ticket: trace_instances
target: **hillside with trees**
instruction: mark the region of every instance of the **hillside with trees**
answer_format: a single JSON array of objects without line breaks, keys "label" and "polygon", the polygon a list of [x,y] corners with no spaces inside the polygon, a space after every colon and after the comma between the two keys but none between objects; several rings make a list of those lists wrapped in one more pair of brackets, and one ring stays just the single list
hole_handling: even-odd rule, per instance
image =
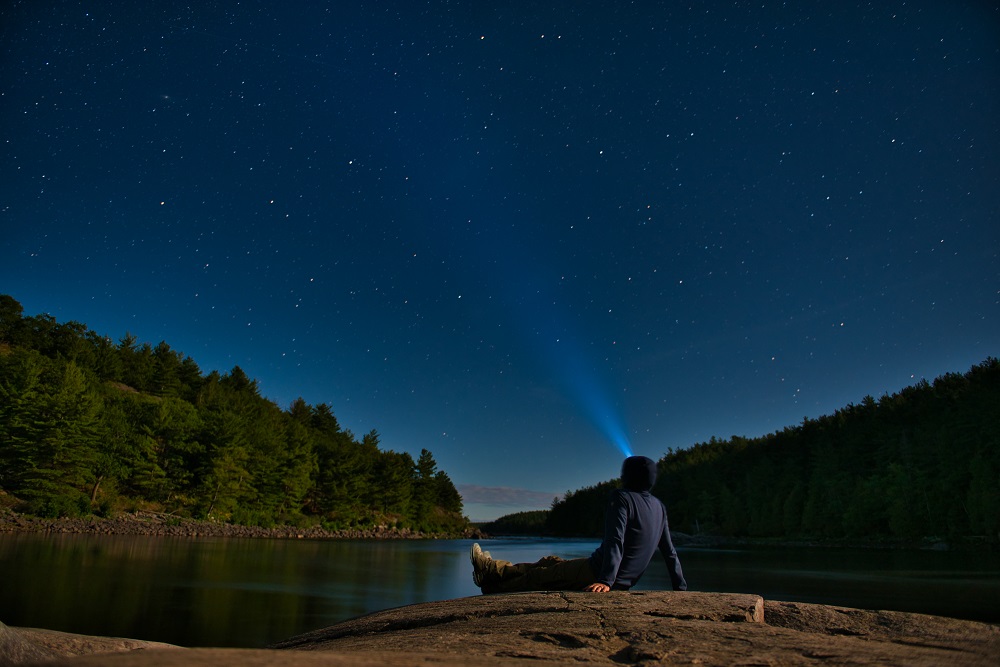
[{"label": "hillside with trees", "polygon": [[382,525],[432,532],[457,532],[466,528],[461,499],[453,483],[425,448],[415,462],[411,454],[380,449],[379,434],[373,430],[359,439],[341,427],[328,404],[310,405],[300,398],[284,410],[260,395],[257,383],[236,366],[229,372],[203,374],[194,360],[173,350],[165,341],[153,346],[127,334],[116,343],[77,322],[58,323],[48,315],[24,316],[22,306],[10,296],[0,294],[0,489],[23,502],[18,510],[49,517],[111,514],[123,510],[140,509],[253,526],[320,524],[329,529]]},{"label": "hillside with trees", "polygon": [[[991,357],[963,374],[951,373],[876,399],[870,397],[825,416],[758,438],[712,439],[685,449],[671,450],[658,462],[659,477],[653,492],[667,504],[672,529],[690,533],[752,538],[840,540],[845,539],[914,541],[927,538],[996,543],[1000,540],[1000,361]],[[571,492],[553,506],[546,521],[549,534],[600,536],[605,499],[617,480]]]},{"label": "hillside with trees", "polygon": [[480,524],[479,528],[485,533],[493,536],[506,535],[529,536],[542,536],[547,534],[547,523],[549,514],[549,510],[532,510],[505,515],[493,521]]}]

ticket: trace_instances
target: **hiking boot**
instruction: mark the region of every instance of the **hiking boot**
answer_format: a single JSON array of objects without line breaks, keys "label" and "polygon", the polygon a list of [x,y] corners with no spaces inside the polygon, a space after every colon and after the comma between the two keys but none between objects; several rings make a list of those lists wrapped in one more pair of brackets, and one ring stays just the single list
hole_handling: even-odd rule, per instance
[{"label": "hiking boot", "polygon": [[470,553],[470,558],[473,568],[473,580],[476,586],[482,588],[486,580],[486,576],[490,568],[491,558],[489,552],[484,552],[478,543],[474,543],[471,548]]}]

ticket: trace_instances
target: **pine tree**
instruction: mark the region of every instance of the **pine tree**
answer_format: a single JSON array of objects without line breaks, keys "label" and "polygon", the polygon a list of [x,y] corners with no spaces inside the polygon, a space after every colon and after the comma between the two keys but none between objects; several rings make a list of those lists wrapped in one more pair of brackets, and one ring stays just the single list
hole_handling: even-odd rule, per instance
[{"label": "pine tree", "polygon": [[74,363],[46,360],[33,352],[14,353],[4,363],[4,377],[0,387],[0,396],[6,406],[0,416],[0,431],[5,467],[5,485],[29,503],[34,513],[49,516],[74,515],[89,511],[89,496],[95,480],[94,469],[100,432],[99,411],[101,407],[99,397],[89,390],[84,374]]}]

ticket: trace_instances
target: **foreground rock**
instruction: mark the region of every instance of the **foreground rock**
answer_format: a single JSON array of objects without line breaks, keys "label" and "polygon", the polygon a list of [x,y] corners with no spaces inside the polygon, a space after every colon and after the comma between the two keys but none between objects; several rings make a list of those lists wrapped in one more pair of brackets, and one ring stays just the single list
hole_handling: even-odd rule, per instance
[{"label": "foreground rock", "polygon": [[371,614],[281,642],[267,650],[193,649],[147,650],[79,657],[66,662],[71,665],[147,666],[214,665],[411,665],[431,663],[442,665],[560,666],[642,664],[762,665],[777,664],[868,665],[996,665],[1000,649],[1000,628],[993,625],[906,613],[862,610],[798,603],[766,602],[754,595],[701,593],[643,592],[598,594],[551,592],[476,597],[414,605]]},{"label": "foreground rock", "polygon": [[77,656],[89,656],[122,653],[146,649],[172,649],[180,651],[180,647],[162,643],[120,638],[87,636],[40,629],[24,628],[11,628],[0,622],[0,665],[12,665],[37,663]]}]

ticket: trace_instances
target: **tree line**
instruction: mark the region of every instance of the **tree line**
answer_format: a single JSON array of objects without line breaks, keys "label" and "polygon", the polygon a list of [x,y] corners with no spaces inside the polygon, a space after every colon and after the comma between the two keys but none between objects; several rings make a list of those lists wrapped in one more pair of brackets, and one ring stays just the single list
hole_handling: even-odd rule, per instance
[{"label": "tree line", "polygon": [[425,448],[416,460],[408,453],[382,449],[375,429],[359,438],[341,427],[328,404],[310,405],[299,397],[285,410],[260,395],[257,383],[237,366],[227,373],[202,373],[195,361],[162,342],[154,347],[127,333],[117,343],[77,322],[60,323],[48,315],[24,316],[21,304],[8,295],[0,295],[0,489],[23,502],[22,511],[49,517],[112,513],[124,509],[150,509],[184,516],[256,526],[321,524],[331,530],[382,525],[432,532],[454,532],[467,528],[461,498],[451,480]]},{"label": "tree line", "polygon": [[495,520],[483,523],[478,526],[480,530],[489,535],[512,535],[525,536],[530,535],[541,536],[547,534],[548,530],[547,526],[549,514],[549,510],[532,510],[505,515]]},{"label": "tree line", "polygon": [[[653,493],[667,504],[672,529],[690,533],[751,538],[913,540],[932,538],[1000,542],[1000,360],[990,357],[964,374],[950,373],[877,400],[870,396],[828,415],[758,438],[711,439],[688,448],[669,451],[658,463],[659,477]],[[601,535],[605,498],[618,483],[617,479],[566,494],[549,512],[545,529],[555,535]]]}]

